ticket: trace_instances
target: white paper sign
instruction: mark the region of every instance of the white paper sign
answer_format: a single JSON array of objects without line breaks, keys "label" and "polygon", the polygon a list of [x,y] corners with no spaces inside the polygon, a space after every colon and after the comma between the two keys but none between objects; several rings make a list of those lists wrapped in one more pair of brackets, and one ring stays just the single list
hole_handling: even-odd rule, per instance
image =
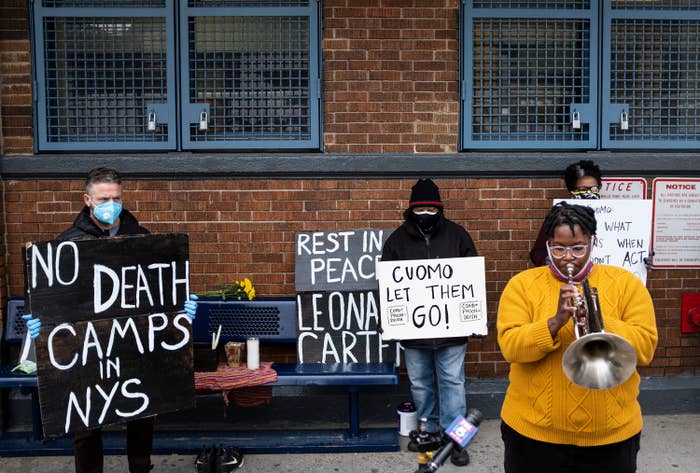
[{"label": "white paper sign", "polygon": [[[574,205],[581,205],[593,208],[595,212],[597,225],[597,236],[591,256],[594,263],[618,266],[630,271],[638,277],[646,284],[647,269],[643,259],[648,257],[651,239],[652,209],[652,200],[602,199],[595,200],[577,199],[570,199],[565,202]],[[555,199],[554,204],[561,201]]]},{"label": "white paper sign", "polygon": [[451,258],[378,262],[377,269],[379,284],[381,320],[383,340],[427,339],[431,338],[460,337],[472,335],[487,335],[487,319],[484,257],[479,257]]},{"label": "white paper sign", "polygon": [[654,221],[653,234],[653,268],[700,268],[700,179],[684,178],[656,178],[653,182]]}]

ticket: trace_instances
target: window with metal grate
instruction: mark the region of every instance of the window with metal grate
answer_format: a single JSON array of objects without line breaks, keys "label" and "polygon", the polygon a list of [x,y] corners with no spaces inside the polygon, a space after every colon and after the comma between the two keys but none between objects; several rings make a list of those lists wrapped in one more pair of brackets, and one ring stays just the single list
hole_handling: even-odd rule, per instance
[{"label": "window with metal grate", "polygon": [[33,26],[35,49],[37,112],[37,143],[40,151],[63,150],[138,150],[288,148],[318,149],[320,145],[320,124],[318,4],[308,0],[267,1],[225,0],[107,0],[43,0],[34,3]]},{"label": "window with metal grate", "polygon": [[466,149],[507,148],[538,149],[575,149],[694,148],[700,137],[700,3],[696,0],[660,0],[652,2],[640,0],[587,1],[545,0],[529,2],[501,0],[474,0],[462,9],[462,117],[461,148]]}]

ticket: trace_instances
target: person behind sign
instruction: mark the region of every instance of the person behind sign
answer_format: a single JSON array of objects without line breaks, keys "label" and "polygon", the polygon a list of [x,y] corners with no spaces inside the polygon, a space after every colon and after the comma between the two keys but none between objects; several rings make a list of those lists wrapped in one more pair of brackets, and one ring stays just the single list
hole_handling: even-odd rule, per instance
[{"label": "person behind sign", "polygon": [[[58,236],[57,240],[90,239],[121,235],[140,235],[149,233],[128,210],[122,208],[122,178],[116,170],[103,167],[90,170],[85,181],[86,189],[83,198],[85,205],[70,227]],[[130,473],[145,473],[152,469],[150,458],[152,447],[153,425],[153,417],[147,417],[126,422],[127,452],[129,469]],[[101,429],[93,429],[76,433],[74,445],[76,473],[103,473],[103,453]],[[30,314],[23,315],[31,338],[37,338],[41,328],[41,321]],[[197,307],[196,296],[191,295],[189,300],[185,302],[184,312],[193,320]]]},{"label": "person behind sign", "polygon": [[[440,435],[458,415],[466,415],[466,396],[464,370],[464,362],[467,345],[467,337],[452,338],[402,340],[407,369],[411,385],[411,390],[418,418],[427,418],[429,432]],[[408,206],[404,213],[404,222],[389,236],[382,249],[381,261],[388,261],[478,256],[471,235],[461,226],[446,218],[438,187],[431,179],[419,179],[413,187]],[[451,460],[454,465],[463,466],[469,464],[469,456],[466,449],[453,449]],[[418,445],[410,441],[408,448],[414,452]]]},{"label": "person behind sign", "polygon": [[[561,202],[552,208],[545,220],[545,231],[550,262],[547,266],[532,268],[519,273],[508,282],[500,298],[497,316],[497,337],[503,356],[510,364],[509,384],[501,412],[501,431],[505,448],[504,463],[506,473],[531,473],[559,471],[629,473],[636,471],[636,462],[642,426],[642,415],[638,399],[640,378],[636,368],[625,382],[607,389],[587,389],[569,381],[562,369],[562,355],[575,339],[572,317],[576,312],[577,284],[587,278],[591,287],[597,288],[605,332],[620,336],[630,343],[637,357],[638,366],[651,363],[658,338],[653,305],[649,292],[637,276],[619,267],[592,263],[590,256],[596,232],[595,211],[589,207]],[[576,284],[569,284],[568,264],[573,264],[572,281]]]},{"label": "person behind sign", "polygon": [[[601,172],[599,167],[592,160],[582,160],[578,162],[570,165],[565,169],[564,178],[566,186],[573,199],[599,199],[602,182]],[[546,244],[547,240],[545,233],[543,224],[541,227],[535,242],[529,254],[531,262],[537,266],[542,266],[548,264]]]}]

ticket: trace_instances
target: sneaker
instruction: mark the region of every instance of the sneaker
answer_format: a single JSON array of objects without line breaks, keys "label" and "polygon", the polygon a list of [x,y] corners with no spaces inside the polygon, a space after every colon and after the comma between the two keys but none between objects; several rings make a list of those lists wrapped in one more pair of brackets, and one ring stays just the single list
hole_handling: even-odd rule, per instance
[{"label": "sneaker", "polygon": [[216,450],[214,470],[211,470],[215,473],[231,473],[243,465],[244,461],[242,452],[237,447],[221,447]]},{"label": "sneaker", "polygon": [[469,464],[470,458],[466,448],[462,448],[454,447],[451,453],[451,461],[453,465],[460,466],[465,466]]},{"label": "sneaker", "polygon": [[213,465],[212,460],[213,449],[211,448],[203,447],[199,453],[195,460],[195,473],[211,473]]},{"label": "sneaker", "polygon": [[[442,440],[442,436],[440,432],[429,432],[427,437],[425,437],[419,440],[419,432],[414,430],[409,433],[409,442],[407,445],[407,450],[413,452],[425,451],[427,446],[432,447],[428,450],[435,450],[439,448]],[[421,444],[423,447],[421,450]]]}]

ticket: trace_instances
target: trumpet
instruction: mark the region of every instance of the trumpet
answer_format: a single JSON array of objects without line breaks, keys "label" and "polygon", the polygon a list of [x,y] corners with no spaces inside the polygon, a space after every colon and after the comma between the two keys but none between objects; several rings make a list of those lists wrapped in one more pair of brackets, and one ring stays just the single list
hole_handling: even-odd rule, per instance
[{"label": "trumpet", "polygon": [[[579,294],[573,302],[577,309],[574,319],[574,332],[576,339],[566,350],[562,359],[562,367],[567,378],[575,384],[588,389],[608,389],[623,383],[631,376],[635,369],[637,362],[637,356],[631,344],[622,337],[604,331],[602,316],[599,304],[598,290],[591,287],[586,279],[580,284],[584,295]],[[569,283],[574,285],[573,276],[573,264],[569,263],[567,267]]]}]

